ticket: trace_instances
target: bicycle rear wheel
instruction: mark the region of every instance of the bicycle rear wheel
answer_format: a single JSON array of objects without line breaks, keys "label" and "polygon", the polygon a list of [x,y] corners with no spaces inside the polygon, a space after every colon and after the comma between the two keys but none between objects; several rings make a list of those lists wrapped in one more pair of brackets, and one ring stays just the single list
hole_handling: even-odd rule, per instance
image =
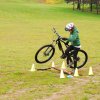
[{"label": "bicycle rear wheel", "polygon": [[70,68],[74,68],[74,60],[78,61],[77,62],[77,64],[76,68],[80,68],[84,66],[86,63],[88,59],[88,57],[87,53],[83,50],[78,50],[77,57],[78,58],[74,59],[73,52],[68,56],[67,60],[67,64],[68,64]]},{"label": "bicycle rear wheel", "polygon": [[35,61],[38,63],[45,63],[50,60],[53,56],[55,52],[55,50],[54,46],[50,44],[51,45],[46,45],[42,47],[36,52],[35,57]]}]

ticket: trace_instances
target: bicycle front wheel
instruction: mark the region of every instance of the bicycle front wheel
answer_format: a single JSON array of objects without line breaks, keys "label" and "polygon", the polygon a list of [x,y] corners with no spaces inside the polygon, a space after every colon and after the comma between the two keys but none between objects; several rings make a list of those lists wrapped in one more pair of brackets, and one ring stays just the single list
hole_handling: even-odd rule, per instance
[{"label": "bicycle front wheel", "polygon": [[50,44],[51,45],[46,45],[42,47],[36,52],[35,57],[35,61],[38,63],[45,63],[50,60],[53,56],[55,52],[55,50],[54,46]]},{"label": "bicycle front wheel", "polygon": [[86,63],[88,59],[88,57],[87,53],[83,50],[79,50],[77,56],[77,57],[78,58],[74,59],[73,53],[70,54],[67,59],[67,64],[68,64],[70,68],[74,68],[74,61],[76,60],[77,61],[77,65],[76,68],[80,68],[84,66]]}]

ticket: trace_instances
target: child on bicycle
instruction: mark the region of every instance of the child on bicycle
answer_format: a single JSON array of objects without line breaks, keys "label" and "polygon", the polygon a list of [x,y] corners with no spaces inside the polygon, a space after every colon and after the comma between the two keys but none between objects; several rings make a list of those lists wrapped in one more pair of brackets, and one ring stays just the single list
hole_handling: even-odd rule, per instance
[{"label": "child on bicycle", "polygon": [[[66,43],[72,42],[71,43],[70,47],[69,45],[68,47],[65,51],[65,52],[61,57],[62,59],[66,58],[71,50],[74,50],[74,58],[77,59],[77,55],[78,51],[80,48],[81,47],[80,42],[79,34],[77,33],[79,33],[77,29],[74,24],[75,23],[70,23],[65,26],[65,31],[69,31],[70,33],[70,34],[69,38],[63,38],[61,39],[66,41]],[[75,66],[76,66],[76,65],[75,64]]]}]

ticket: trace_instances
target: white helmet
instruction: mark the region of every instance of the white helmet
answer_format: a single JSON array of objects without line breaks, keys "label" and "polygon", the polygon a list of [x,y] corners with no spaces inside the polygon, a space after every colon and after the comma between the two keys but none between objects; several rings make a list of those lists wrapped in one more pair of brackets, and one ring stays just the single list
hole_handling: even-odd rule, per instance
[{"label": "white helmet", "polygon": [[65,26],[65,31],[68,31],[73,29],[74,27],[74,23],[70,23]]}]

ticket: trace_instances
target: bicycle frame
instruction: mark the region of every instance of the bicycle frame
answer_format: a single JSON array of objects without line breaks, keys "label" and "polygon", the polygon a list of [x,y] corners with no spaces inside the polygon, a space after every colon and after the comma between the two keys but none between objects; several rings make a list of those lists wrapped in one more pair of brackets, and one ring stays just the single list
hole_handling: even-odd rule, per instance
[{"label": "bicycle frame", "polygon": [[[67,50],[64,50],[62,43],[64,44],[66,48],[69,47],[68,43],[70,42],[65,43],[67,42],[65,42],[66,38],[65,39],[60,36],[55,29],[56,28],[53,28],[53,32],[57,35],[57,38],[54,40],[53,40],[52,44],[42,46],[36,53],[35,55],[35,59],[37,63],[44,63],[48,61],[54,56],[55,50],[55,45],[57,44],[59,49],[62,53],[62,54]],[[82,67],[86,64],[88,57],[87,53],[83,50],[79,49],[81,50],[78,50],[78,54],[77,58],[75,54],[74,56],[74,50],[71,50],[67,56],[66,59],[67,65],[71,68],[77,68],[75,67],[80,68]],[[43,53],[42,51],[43,49]],[[77,64],[78,62],[78,66]]]},{"label": "bicycle frame", "polygon": [[[57,45],[58,43],[58,47],[61,52],[62,50],[62,54],[64,54],[63,46],[62,48],[61,42],[67,47],[68,47],[68,43],[67,45],[63,39],[62,41],[62,38],[56,30],[57,29],[53,28],[53,32],[59,37],[55,40],[53,40],[52,45],[55,41]],[[55,45],[54,44],[54,46],[55,46]]]}]

